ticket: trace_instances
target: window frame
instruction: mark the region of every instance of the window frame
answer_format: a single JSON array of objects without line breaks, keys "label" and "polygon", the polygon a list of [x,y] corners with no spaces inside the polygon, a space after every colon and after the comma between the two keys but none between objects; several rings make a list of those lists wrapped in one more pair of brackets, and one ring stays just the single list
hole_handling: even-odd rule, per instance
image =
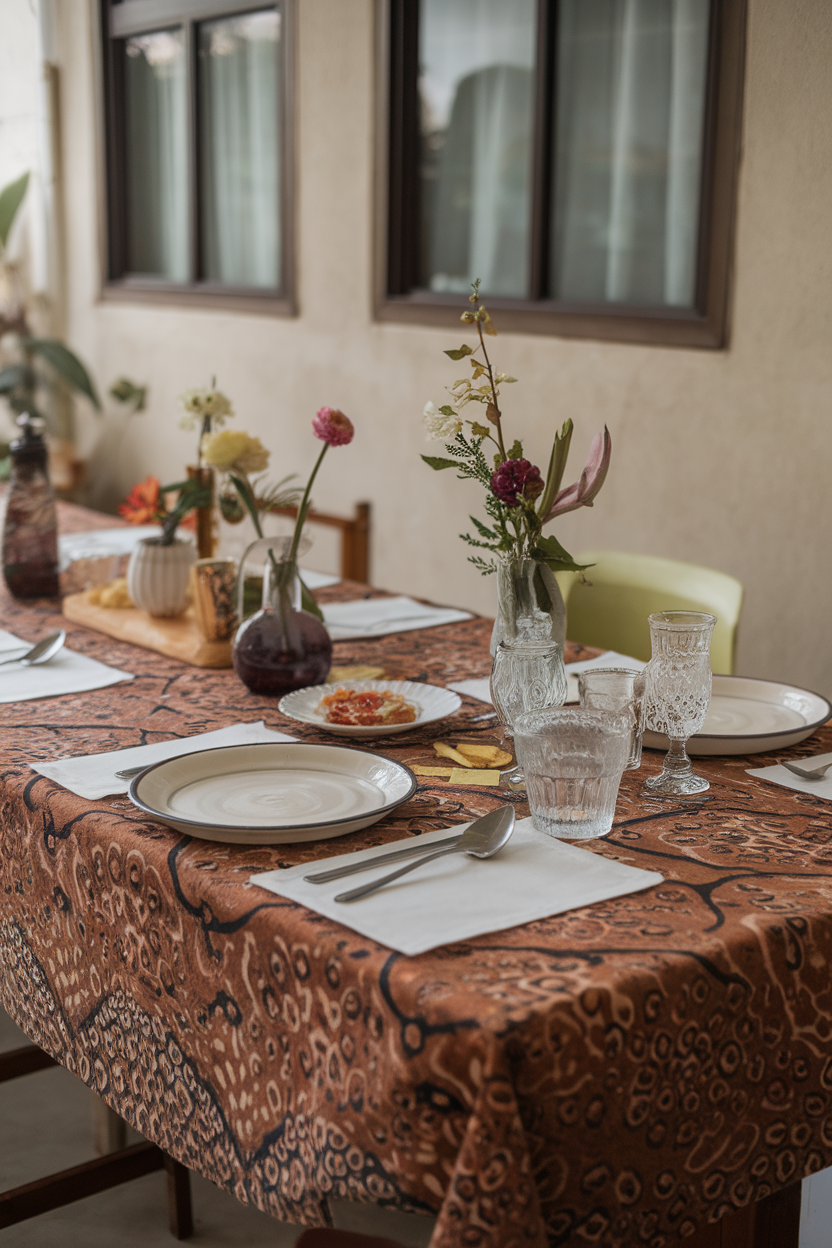
[{"label": "window frame", "polygon": [[[99,0],[101,67],[99,98],[101,110],[100,138],[102,169],[101,296],[104,301],[160,304],[221,309],[259,314],[293,316],[297,314],[295,279],[294,24],[294,0]],[[276,7],[280,17],[281,121],[279,132],[281,167],[280,202],[281,224],[281,285],[275,288],[225,284],[200,278],[179,284],[162,276],[137,275],[126,272],[126,180],[124,132],[123,41],[132,35],[183,26],[187,60],[188,122],[189,266],[191,274],[199,274],[200,227],[197,74],[197,23]]]},{"label": "window frame", "polygon": [[[638,344],[719,349],[728,344],[731,276],[741,141],[747,0],[712,0],[698,253],[696,306],[692,309],[634,304],[585,304],[541,298],[547,258],[545,252],[550,190],[552,110],[545,107],[554,79],[558,0],[538,0],[538,51],[534,89],[536,103],[531,228],[531,298],[486,297],[489,308],[500,313],[500,326],[504,331]],[[450,310],[465,307],[465,296],[405,289],[419,259],[411,243],[417,223],[418,183],[418,116],[414,92],[418,58],[418,0],[377,0],[377,117],[374,306],[377,321],[448,327]]]}]

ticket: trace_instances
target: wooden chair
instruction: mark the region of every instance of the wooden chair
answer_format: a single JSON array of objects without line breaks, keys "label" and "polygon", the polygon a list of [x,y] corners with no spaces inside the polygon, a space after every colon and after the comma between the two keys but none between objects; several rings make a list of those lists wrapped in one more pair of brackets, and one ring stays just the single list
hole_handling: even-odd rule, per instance
[{"label": "wooden chair", "polygon": [[303,1232],[295,1244],[295,1248],[404,1248],[400,1243],[384,1238],[330,1228],[310,1228]]},{"label": "wooden chair", "polygon": [[[342,536],[341,549],[341,565],[340,574],[343,579],[368,583],[369,577],[370,504],[366,502],[356,504],[354,517],[349,518],[311,510],[307,516],[307,523],[320,525],[340,530]],[[275,507],[270,509],[272,514],[283,515],[296,518],[298,507]]]},{"label": "wooden chair", "polygon": [[652,656],[647,615],[666,610],[708,611],[717,617],[711,645],[711,666],[715,673],[731,674],[733,670],[737,627],[743,595],[742,583],[729,575],[704,567],[652,556],[602,550],[585,552],[576,557],[577,563],[594,565],[585,573],[586,583],[575,573],[557,574],[567,609],[567,634],[570,640],[647,660]]},{"label": "wooden chair", "polygon": [[[143,1141],[82,1164],[0,1193],[0,1230],[7,1227],[161,1169],[167,1172],[168,1218],[171,1234],[178,1239],[189,1238],[193,1233],[189,1171],[151,1142]],[[45,1052],[33,1044],[0,1054],[0,1084],[59,1064]],[[118,1116],[109,1111],[117,1121]]]}]

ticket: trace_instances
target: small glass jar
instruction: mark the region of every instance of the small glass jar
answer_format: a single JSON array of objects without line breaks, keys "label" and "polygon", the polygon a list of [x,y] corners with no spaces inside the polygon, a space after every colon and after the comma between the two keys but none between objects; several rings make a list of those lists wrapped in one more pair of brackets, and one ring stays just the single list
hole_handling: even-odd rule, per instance
[{"label": "small glass jar", "polygon": [[59,592],[57,524],[55,497],[49,481],[47,465],[47,447],[42,434],[43,421],[23,415],[18,419],[22,434],[10,445],[11,473],[2,539],[3,574],[10,593],[17,598],[57,597]]}]

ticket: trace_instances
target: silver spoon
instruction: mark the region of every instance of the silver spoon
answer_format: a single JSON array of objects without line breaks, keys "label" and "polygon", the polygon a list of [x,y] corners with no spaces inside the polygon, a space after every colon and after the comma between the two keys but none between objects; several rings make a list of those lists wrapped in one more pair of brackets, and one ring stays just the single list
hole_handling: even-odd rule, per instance
[{"label": "silver spoon", "polygon": [[505,846],[513,832],[515,820],[514,806],[504,805],[474,821],[461,836],[457,844],[441,848],[371,883],[338,895],[333,899],[337,902],[351,902],[368,895],[424,864],[447,854],[463,852],[478,858],[491,858]]},{"label": "silver spoon", "polygon": [[31,666],[44,663],[51,659],[65,643],[66,635],[65,630],[61,630],[44,638],[21,656],[0,660],[0,665],[12,663],[19,663],[24,666]]},{"label": "silver spoon", "polygon": [[800,767],[795,764],[787,762],[782,762],[781,765],[794,774],[806,780],[819,780],[823,778],[832,766],[832,762],[827,763],[817,768],[809,769],[805,769]]}]

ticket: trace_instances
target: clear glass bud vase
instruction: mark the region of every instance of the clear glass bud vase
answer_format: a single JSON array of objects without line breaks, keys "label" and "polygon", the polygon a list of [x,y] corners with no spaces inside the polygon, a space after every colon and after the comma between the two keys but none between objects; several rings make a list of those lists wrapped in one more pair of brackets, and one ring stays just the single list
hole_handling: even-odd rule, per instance
[{"label": "clear glass bud vase", "polygon": [[[236,673],[252,692],[268,696],[280,696],[291,691],[325,682],[331,665],[332,642],[323,624],[314,616],[301,608],[301,585],[296,561],[286,555],[287,541],[266,539],[254,545],[264,548],[262,607],[242,623],[236,633],[232,651],[232,661]],[[242,561],[241,568],[252,553],[250,547]]]},{"label": "clear glass bud vase", "polygon": [[520,639],[549,640],[564,648],[566,636],[566,612],[561,592],[554,574],[546,563],[531,558],[507,558],[500,561],[497,572],[498,586],[498,608],[490,646],[492,656],[496,655],[499,644]]}]

